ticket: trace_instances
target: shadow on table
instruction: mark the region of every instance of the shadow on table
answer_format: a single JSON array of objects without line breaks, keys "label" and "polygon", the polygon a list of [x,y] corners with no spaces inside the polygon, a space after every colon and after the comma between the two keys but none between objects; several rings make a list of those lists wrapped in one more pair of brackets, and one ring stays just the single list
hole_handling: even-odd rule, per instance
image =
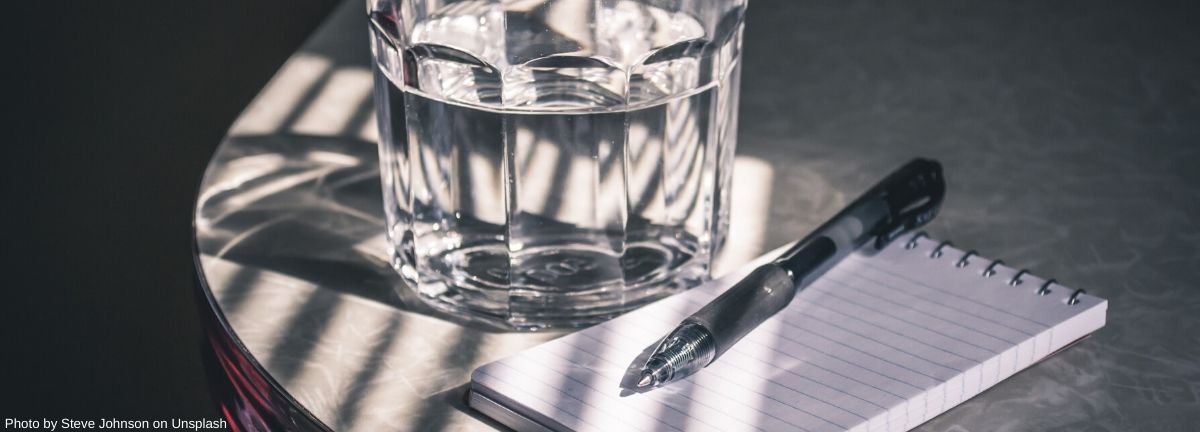
[{"label": "shadow on table", "polygon": [[[196,222],[198,252],[237,263],[247,268],[269,271],[303,280],[321,288],[349,294],[397,308],[436,317],[479,330],[495,332],[502,329],[438,312],[423,305],[409,290],[397,289],[405,284],[387,262],[382,203],[375,143],[350,138],[279,134],[230,138],[210,166],[205,189],[201,192]],[[236,291],[254,289],[254,285],[234,274],[228,276],[221,307],[226,314],[236,312],[248,293]]]},{"label": "shadow on table", "polygon": [[[230,137],[212,163],[199,198],[196,220],[197,249],[200,256],[219,259],[233,265],[206,266],[204,274],[216,298],[221,313],[227,317],[284,312],[278,308],[255,306],[256,290],[277,296],[268,286],[278,284],[278,276],[312,285],[316,289],[298,301],[278,328],[284,332],[258,358],[271,380],[287,386],[309,370],[319,351],[327,349],[320,335],[335,324],[337,309],[346,294],[405,311],[426,315],[455,324],[445,337],[456,348],[432,353],[431,360],[450,373],[445,384],[458,385],[448,390],[440,390],[444,384],[429,384],[436,393],[424,396],[414,425],[444,427],[455,409],[496,426],[465,406],[461,398],[466,389],[457,372],[469,372],[480,359],[485,336],[506,330],[441,313],[428,307],[402,286],[404,282],[387,262],[382,203],[375,143],[349,138],[285,134]],[[323,418],[332,428],[352,429],[366,413],[366,403],[382,375],[388,357],[405,326],[405,316],[395,315],[375,336],[345,390],[334,398],[334,418]]]},{"label": "shadow on table", "polygon": [[[415,416],[400,421],[429,431],[452,426],[455,409],[497,428],[501,426],[468,408],[463,398],[469,385],[462,382],[479,362],[497,354],[494,346],[505,330],[441,313],[426,306],[407,289],[397,289],[405,284],[388,262],[375,143],[349,138],[278,134],[230,137],[211,165],[200,197],[195,221],[199,255],[232,264],[205,266],[204,273],[221,313],[227,317],[250,317],[263,314],[281,315],[271,320],[276,338],[254,344],[268,377],[286,389],[312,391],[304,386],[294,386],[315,368],[338,367],[335,363],[318,365],[331,348],[353,352],[355,372],[329,394],[321,395],[329,415],[316,417],[338,430],[363,426],[365,417],[381,415],[369,401],[392,377],[395,367],[386,363],[398,360],[440,365],[440,375],[404,379],[431,380],[414,388],[422,400],[412,400]],[[370,343],[345,348],[328,333],[337,323],[340,307],[346,300],[344,294],[456,324],[444,327],[425,344],[436,349],[410,359],[393,359],[402,333],[421,326],[398,313],[370,330]],[[263,307],[262,298],[293,297],[290,290],[278,291],[298,282],[313,288],[284,306]],[[246,336],[260,339],[264,328],[251,325]]]}]

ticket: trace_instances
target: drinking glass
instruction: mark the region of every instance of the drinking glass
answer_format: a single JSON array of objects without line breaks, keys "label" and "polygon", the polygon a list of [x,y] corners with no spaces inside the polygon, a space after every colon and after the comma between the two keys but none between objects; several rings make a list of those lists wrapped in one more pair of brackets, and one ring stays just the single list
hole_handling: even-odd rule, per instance
[{"label": "drinking glass", "polygon": [[745,0],[372,0],[368,3],[380,142],[379,150],[390,256],[397,271],[425,303],[449,313],[521,330],[590,325],[708,279],[711,261],[727,233],[731,175],[736,138],[739,67]]}]

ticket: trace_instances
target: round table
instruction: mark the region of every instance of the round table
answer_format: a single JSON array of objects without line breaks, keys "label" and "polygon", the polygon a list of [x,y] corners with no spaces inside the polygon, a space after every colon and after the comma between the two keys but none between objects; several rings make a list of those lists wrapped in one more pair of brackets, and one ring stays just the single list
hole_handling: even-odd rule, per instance
[{"label": "round table", "polygon": [[[1068,27],[1063,33],[1101,31],[1115,11],[1099,7],[1059,23],[1052,6],[979,5],[978,11],[938,4],[799,4],[754,0],[750,5],[731,236],[714,272],[721,273],[809,231],[889,169],[914,156],[936,157],[945,163],[950,190],[944,210],[928,231],[1110,299],[1109,324],[1099,333],[920,427],[925,430],[1163,429],[1200,424],[1200,352],[1193,335],[1200,326],[1200,264],[1200,184],[1196,124],[1162,115],[1187,104],[1186,99],[1154,98],[1176,80],[1200,89],[1196,76],[1174,72],[1170,59],[1153,50],[1125,52],[1144,61],[1107,64],[1107,47],[1033,31],[1015,35],[991,16],[1018,15],[1027,21]],[[385,255],[366,30],[361,0],[349,0],[294,54],[237,120],[211,161],[201,188],[195,215],[196,260],[212,365],[224,414],[242,430],[486,430],[500,426],[472,412],[462,400],[472,368],[555,337],[559,333],[508,333],[439,315],[403,293]],[[1158,79],[1135,85],[1127,82],[1129,72]],[[1148,30],[1127,35],[1137,41],[1158,36]],[[793,48],[776,51],[782,40]]]}]

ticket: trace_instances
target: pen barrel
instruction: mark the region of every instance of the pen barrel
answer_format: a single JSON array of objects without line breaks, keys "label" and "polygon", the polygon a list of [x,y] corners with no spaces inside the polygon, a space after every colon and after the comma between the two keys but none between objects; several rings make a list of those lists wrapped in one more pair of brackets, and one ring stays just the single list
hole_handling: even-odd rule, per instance
[{"label": "pen barrel", "polygon": [[714,359],[720,356],[747,334],[768,318],[789,304],[797,292],[796,286],[788,271],[777,265],[769,264],[755,269],[750,275],[729,289],[719,297],[685,320],[685,324],[691,322],[704,326],[712,335],[716,351]]}]

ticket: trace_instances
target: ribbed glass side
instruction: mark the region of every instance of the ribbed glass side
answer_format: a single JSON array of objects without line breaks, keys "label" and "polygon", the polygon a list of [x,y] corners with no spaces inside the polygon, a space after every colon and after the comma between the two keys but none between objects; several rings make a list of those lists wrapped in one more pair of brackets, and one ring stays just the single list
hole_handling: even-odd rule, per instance
[{"label": "ribbed glass side", "polygon": [[588,325],[706,279],[713,254],[725,236],[735,137],[742,4],[724,1],[687,10],[662,7],[670,2],[570,0],[508,2],[478,0],[437,5],[428,1],[377,2],[371,16],[380,135],[381,171],[394,265],[428,303],[444,310],[520,328]]}]

